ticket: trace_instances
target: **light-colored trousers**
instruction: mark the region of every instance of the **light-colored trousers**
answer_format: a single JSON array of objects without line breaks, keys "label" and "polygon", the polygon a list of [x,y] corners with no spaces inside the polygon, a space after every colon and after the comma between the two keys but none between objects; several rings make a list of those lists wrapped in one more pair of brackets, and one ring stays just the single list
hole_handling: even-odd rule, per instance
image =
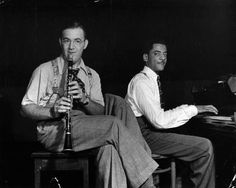
[{"label": "light-colored trousers", "polygon": [[[123,99],[120,97],[111,94],[105,96],[106,112],[107,115],[86,115],[83,113],[72,115],[71,119],[72,125],[72,131],[73,151],[80,151],[100,147],[97,157],[98,172],[97,183],[97,188],[128,188],[126,187],[136,188],[140,187],[152,174],[158,165],[151,157],[151,152],[141,133],[136,119],[132,111]],[[60,151],[63,149],[64,141],[64,127],[59,125],[54,127],[56,128],[46,135],[39,135],[39,140],[44,144],[47,149],[54,151]]]}]

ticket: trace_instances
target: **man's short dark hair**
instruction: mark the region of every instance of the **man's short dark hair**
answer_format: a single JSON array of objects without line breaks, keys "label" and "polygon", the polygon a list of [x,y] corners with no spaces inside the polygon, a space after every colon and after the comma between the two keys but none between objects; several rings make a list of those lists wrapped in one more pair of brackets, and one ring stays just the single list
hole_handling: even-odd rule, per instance
[{"label": "man's short dark hair", "polygon": [[153,44],[163,44],[167,46],[167,40],[165,38],[161,38],[155,37],[157,38],[150,38],[144,41],[144,44],[142,49],[142,53],[149,53],[149,51],[153,48]]},{"label": "man's short dark hair", "polygon": [[83,24],[81,23],[76,19],[72,19],[68,18],[67,20],[66,18],[62,24],[61,28],[60,29],[60,37],[62,36],[62,32],[66,29],[70,29],[81,28],[83,30],[84,34],[84,37],[86,40],[87,36],[86,30]]}]

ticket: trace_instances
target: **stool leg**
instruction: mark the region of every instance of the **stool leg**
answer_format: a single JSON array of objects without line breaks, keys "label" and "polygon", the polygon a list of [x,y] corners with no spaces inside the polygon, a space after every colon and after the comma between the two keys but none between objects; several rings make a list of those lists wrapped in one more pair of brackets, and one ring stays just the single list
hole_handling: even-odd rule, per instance
[{"label": "stool leg", "polygon": [[40,182],[40,176],[41,166],[41,162],[39,160],[35,160],[34,165],[34,182],[35,188],[40,188],[41,187]]},{"label": "stool leg", "polygon": [[85,188],[89,188],[89,161],[87,160],[85,160],[82,165],[83,165],[83,181],[84,179],[83,186]]},{"label": "stool leg", "polygon": [[176,164],[174,160],[172,160],[171,163],[171,188],[175,188],[176,186]]}]

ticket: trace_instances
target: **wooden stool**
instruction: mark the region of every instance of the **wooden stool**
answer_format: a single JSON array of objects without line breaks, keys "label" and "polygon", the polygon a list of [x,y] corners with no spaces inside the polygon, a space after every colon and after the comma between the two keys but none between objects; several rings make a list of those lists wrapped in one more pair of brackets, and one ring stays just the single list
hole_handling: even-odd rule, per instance
[{"label": "wooden stool", "polygon": [[[95,150],[83,151],[81,152],[63,153],[39,152],[32,153],[31,157],[34,159],[34,182],[35,188],[42,188],[42,182],[41,180],[42,172],[51,171],[82,171],[83,175],[82,180],[83,178],[83,188],[89,188],[89,183],[91,183],[89,169],[91,169],[91,162],[95,156],[97,152],[96,149]],[[55,177],[53,179],[57,180]]]},{"label": "wooden stool", "polygon": [[158,161],[160,162],[162,160],[168,161],[169,165],[166,168],[158,167],[153,174],[154,175],[160,174],[162,173],[171,172],[171,188],[176,188],[176,165],[175,160],[176,159],[165,156],[156,154],[152,154],[152,158],[158,163]]}]

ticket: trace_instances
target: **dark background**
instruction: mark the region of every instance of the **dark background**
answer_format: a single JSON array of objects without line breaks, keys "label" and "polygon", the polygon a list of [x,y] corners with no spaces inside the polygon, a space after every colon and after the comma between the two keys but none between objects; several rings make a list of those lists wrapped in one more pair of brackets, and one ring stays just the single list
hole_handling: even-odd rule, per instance
[{"label": "dark background", "polygon": [[235,39],[234,32],[236,28],[235,19],[236,19],[235,4],[233,0],[200,0],[196,1],[186,0],[140,0],[136,1],[132,0],[105,0],[95,3],[91,0],[63,0],[59,1],[53,0],[49,1],[43,0],[7,0],[0,6],[1,46],[1,75],[0,83],[2,88],[10,85],[25,86],[34,68],[41,63],[56,57],[60,52],[58,45],[58,28],[62,20],[66,17],[78,17],[87,28],[88,32],[89,46],[84,55],[87,64],[96,69],[101,75],[104,84],[111,82],[119,82],[127,83],[130,78],[142,67],[142,56],[140,49],[143,41],[150,35],[165,35],[169,42],[168,55],[168,65],[166,69],[165,77],[172,80],[201,79],[210,79],[220,75],[234,71],[235,53]]},{"label": "dark background", "polygon": [[[168,40],[168,63],[162,78],[169,88],[169,103],[177,105],[183,102],[193,102],[190,95],[192,83],[198,81],[211,81],[224,75],[235,73],[236,48],[235,46],[236,38],[234,33],[236,29],[236,8],[234,0],[113,0],[102,0],[98,2],[91,0],[0,0],[0,97],[1,101],[0,138],[1,142],[0,155],[1,168],[0,180],[6,184],[15,181],[32,182],[32,169],[30,163],[30,153],[37,149],[34,124],[19,115],[20,103],[33,70],[41,63],[57,57],[60,53],[58,42],[58,29],[64,18],[71,17],[79,17],[87,29],[89,45],[84,54],[85,63],[96,70],[100,74],[104,93],[108,92],[125,96],[127,84],[134,74],[141,70],[143,66],[141,50],[143,40],[152,35],[165,36]],[[21,172],[25,168],[27,173],[22,177]]]}]

